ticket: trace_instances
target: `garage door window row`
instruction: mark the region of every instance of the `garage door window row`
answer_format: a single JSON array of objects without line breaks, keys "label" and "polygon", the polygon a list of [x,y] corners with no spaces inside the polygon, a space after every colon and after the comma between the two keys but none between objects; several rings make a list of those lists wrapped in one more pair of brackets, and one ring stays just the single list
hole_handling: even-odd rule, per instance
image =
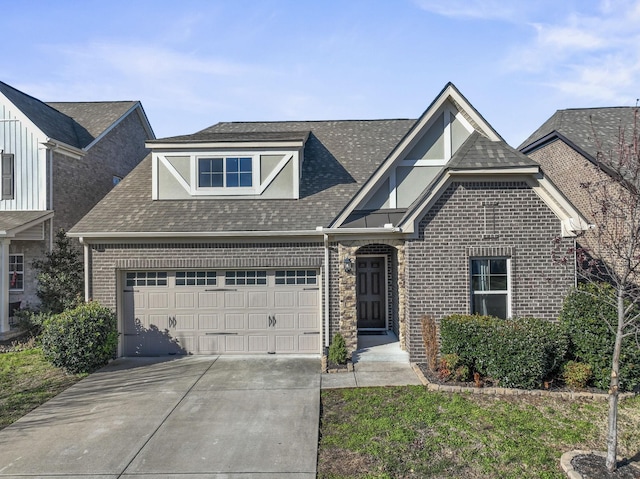
[{"label": "garage door window row", "polygon": [[168,272],[128,272],[126,275],[126,286],[168,286]]},{"label": "garage door window row", "polygon": [[316,270],[288,270],[284,271],[280,270],[275,272],[275,285],[313,285],[317,284]]},{"label": "garage door window row", "polygon": [[249,270],[247,271],[227,271],[225,274],[225,284],[228,285],[267,285],[267,278],[266,271],[255,271]]},{"label": "garage door window row", "polygon": [[215,286],[217,283],[217,276],[215,271],[177,271],[175,277],[176,286]]}]

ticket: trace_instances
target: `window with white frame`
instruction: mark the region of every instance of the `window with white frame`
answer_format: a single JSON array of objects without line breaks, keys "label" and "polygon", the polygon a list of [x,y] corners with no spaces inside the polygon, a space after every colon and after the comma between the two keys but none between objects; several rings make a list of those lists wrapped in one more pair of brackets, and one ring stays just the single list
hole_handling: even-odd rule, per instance
[{"label": "window with white frame", "polygon": [[198,158],[198,188],[251,188],[253,185],[253,159],[250,157],[226,157],[222,158]]},{"label": "window with white frame", "polygon": [[24,288],[24,254],[9,254],[9,289],[16,291],[22,291]]},{"label": "window with white frame", "polygon": [[471,261],[471,312],[474,314],[489,315],[505,319],[510,316],[509,293],[510,284],[509,271],[509,262],[508,258],[473,258]]}]

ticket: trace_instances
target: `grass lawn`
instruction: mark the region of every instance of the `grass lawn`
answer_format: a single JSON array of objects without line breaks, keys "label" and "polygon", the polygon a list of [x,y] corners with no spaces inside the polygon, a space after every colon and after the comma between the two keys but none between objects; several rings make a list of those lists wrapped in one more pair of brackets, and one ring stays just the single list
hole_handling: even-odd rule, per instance
[{"label": "grass lawn", "polygon": [[[565,478],[558,463],[562,453],[575,449],[605,449],[606,415],[606,401],[565,400],[548,397],[516,396],[500,397],[429,392],[418,386],[404,387],[322,390],[321,438],[319,450],[318,477],[326,479],[359,478]],[[640,453],[640,396],[620,402],[619,416],[619,455],[631,457]]]},{"label": "grass lawn", "polygon": [[0,353],[0,429],[4,428],[81,379],[81,375],[70,375],[48,363],[44,358],[42,352],[38,347],[17,352],[10,352]]}]

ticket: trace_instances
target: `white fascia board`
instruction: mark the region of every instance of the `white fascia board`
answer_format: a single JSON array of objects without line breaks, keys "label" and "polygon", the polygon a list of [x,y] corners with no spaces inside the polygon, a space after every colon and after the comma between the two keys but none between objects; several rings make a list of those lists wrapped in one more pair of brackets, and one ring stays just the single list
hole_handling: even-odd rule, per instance
[{"label": "white fascia board", "polygon": [[313,230],[281,231],[234,231],[212,232],[68,232],[67,236],[80,238],[85,242],[109,241],[130,240],[137,241],[141,240],[150,241],[161,239],[167,239],[188,241],[208,239],[233,238],[268,238],[272,239],[283,238],[287,239],[296,238],[321,238],[326,234],[332,236],[349,236],[360,235],[364,236],[396,234],[403,233],[401,229],[396,227],[360,228],[327,228],[319,227]]},{"label": "white fascia board", "polygon": [[482,176],[491,175],[535,175],[539,173],[540,169],[538,166],[532,166],[530,167],[521,167],[493,169],[488,168],[486,169],[472,169],[474,170],[464,169],[459,170],[453,169],[449,170],[449,174],[453,176],[471,176],[484,175]]},{"label": "white fascia board", "polygon": [[259,150],[270,150],[275,148],[280,149],[298,149],[304,147],[304,141],[265,141],[261,142],[257,141],[237,142],[169,142],[165,143],[151,142],[146,142],[144,147],[160,152],[165,150],[172,151],[181,151],[190,152],[194,150],[211,149],[224,149],[233,150],[242,148],[245,149],[249,148]]},{"label": "white fascia board", "polygon": [[67,144],[51,138],[47,138],[46,142],[43,143],[44,146],[50,149],[55,152],[59,152],[64,155],[77,159],[83,158],[86,154],[86,150],[79,149]]}]

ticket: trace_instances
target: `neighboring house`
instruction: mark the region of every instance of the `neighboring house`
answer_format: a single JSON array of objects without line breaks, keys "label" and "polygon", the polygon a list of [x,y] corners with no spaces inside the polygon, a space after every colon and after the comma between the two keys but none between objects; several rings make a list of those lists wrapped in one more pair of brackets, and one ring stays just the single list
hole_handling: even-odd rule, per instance
[{"label": "neighboring house", "polygon": [[0,152],[1,156],[0,215],[1,263],[0,286],[0,333],[9,329],[8,318],[10,305],[37,305],[36,274],[31,263],[51,250],[54,236],[60,228],[68,230],[81,218],[148,154],[145,142],[155,137],[141,105],[138,101],[44,103],[0,81]]},{"label": "neighboring house", "polygon": [[[636,122],[637,107],[607,107],[603,108],[590,108],[558,110],[548,120],[520,145],[519,150],[540,164],[545,173],[568,198],[584,215],[588,215],[592,207],[589,203],[588,191],[581,187],[582,183],[595,182],[603,175],[611,174],[616,177],[615,173],[608,162],[616,159],[616,149],[620,140],[626,135],[629,142]],[[604,156],[597,152],[605,152]]]},{"label": "neighboring house", "polygon": [[420,320],[425,314],[439,319],[451,313],[488,313],[503,317],[532,316],[555,320],[566,292],[574,285],[575,267],[555,265],[552,259],[553,240],[558,237],[569,247],[585,223],[577,211],[546,178],[537,163],[508,145],[451,83],[447,85],[418,120],[306,121],[242,123],[219,123],[196,134],[148,141],[152,153],[69,232],[82,239],[86,250],[88,296],[117,311],[121,336],[119,355],[271,353],[321,353],[338,331],[344,335],[350,352],[357,348],[357,334],[394,331],[414,362],[425,359]]}]

